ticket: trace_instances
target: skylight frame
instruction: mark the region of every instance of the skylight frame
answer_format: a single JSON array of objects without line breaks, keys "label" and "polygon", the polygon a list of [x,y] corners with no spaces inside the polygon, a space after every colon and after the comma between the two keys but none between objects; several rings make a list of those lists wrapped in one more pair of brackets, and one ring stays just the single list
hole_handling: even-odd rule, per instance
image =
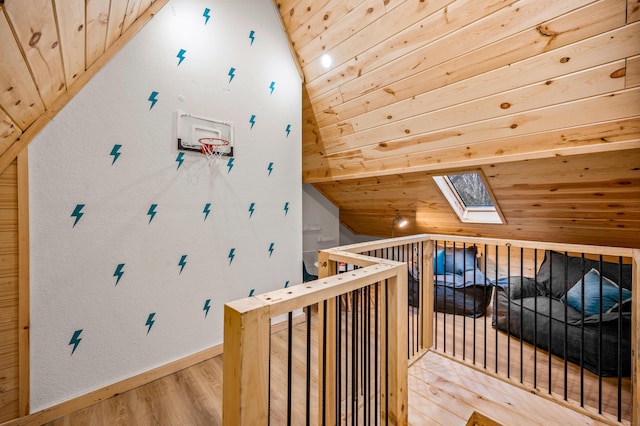
[{"label": "skylight frame", "polygon": [[[497,204],[494,196],[488,184],[486,179],[480,170],[473,170],[433,176],[434,181],[462,223],[507,224]],[[449,176],[463,174],[473,174],[477,174],[492,202],[494,206],[467,206],[458,193],[450,179]]]}]

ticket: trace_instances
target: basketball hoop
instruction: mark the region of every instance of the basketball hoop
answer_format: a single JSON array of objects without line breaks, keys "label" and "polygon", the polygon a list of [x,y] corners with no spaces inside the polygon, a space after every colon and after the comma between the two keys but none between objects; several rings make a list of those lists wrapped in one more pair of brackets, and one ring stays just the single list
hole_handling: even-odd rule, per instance
[{"label": "basketball hoop", "polygon": [[230,143],[228,140],[222,138],[208,137],[204,137],[198,139],[201,149],[202,154],[204,154],[208,160],[209,166],[218,165],[221,161],[221,159]]}]

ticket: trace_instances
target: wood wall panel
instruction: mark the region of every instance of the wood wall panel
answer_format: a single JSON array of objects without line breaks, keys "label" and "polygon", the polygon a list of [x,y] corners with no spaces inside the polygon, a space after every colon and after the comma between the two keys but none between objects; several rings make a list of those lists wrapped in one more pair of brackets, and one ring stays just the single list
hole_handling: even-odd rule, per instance
[{"label": "wood wall panel", "polygon": [[18,263],[17,259],[18,247],[18,212],[17,189],[17,163],[15,160],[0,176],[0,221],[1,225],[0,234],[0,423],[18,417],[18,294]]},{"label": "wood wall panel", "polygon": [[107,31],[105,49],[112,45],[121,34],[123,30],[124,21],[127,10],[127,6],[128,0],[111,0],[109,12],[109,18],[107,24]]}]

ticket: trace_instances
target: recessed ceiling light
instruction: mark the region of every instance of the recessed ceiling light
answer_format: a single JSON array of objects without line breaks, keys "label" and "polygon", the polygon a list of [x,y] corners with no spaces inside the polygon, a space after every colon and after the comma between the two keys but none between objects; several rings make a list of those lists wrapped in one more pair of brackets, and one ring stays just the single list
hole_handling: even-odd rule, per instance
[{"label": "recessed ceiling light", "polygon": [[323,54],[321,58],[321,64],[322,64],[324,68],[330,68],[332,64],[332,57],[327,54]]}]

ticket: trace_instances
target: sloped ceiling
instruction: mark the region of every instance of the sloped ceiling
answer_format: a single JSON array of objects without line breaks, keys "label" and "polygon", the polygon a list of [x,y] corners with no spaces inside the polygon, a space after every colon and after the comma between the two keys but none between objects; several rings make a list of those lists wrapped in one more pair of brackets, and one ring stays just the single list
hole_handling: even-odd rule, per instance
[{"label": "sloped ceiling", "polygon": [[[640,247],[640,21],[640,0],[275,0],[305,78],[303,157],[303,181],[314,185],[340,208],[340,221],[356,233],[389,237],[396,213],[410,220],[410,225],[395,234],[438,233],[606,245]],[[458,219],[433,181],[432,175],[477,169],[485,176],[508,224],[502,225],[464,224]],[[320,61],[324,53],[332,57],[332,67],[325,68]]]},{"label": "sloped ceiling", "polygon": [[[438,233],[606,245],[640,247],[640,0],[274,0],[304,76],[303,143],[303,182],[312,184],[340,208],[341,222],[356,233],[390,237],[392,220],[398,213],[409,219],[409,225],[395,234]],[[4,170],[40,129],[64,106],[111,56],[169,0],[3,0],[0,5],[0,170]],[[467,170],[482,171],[508,224],[504,225],[465,224],[459,221],[433,182],[432,175]],[[326,53],[332,57],[332,67],[323,68],[320,57]]]},{"label": "sloped ceiling", "polygon": [[1,0],[0,8],[0,171],[5,169],[28,143],[91,78],[168,0]]}]

